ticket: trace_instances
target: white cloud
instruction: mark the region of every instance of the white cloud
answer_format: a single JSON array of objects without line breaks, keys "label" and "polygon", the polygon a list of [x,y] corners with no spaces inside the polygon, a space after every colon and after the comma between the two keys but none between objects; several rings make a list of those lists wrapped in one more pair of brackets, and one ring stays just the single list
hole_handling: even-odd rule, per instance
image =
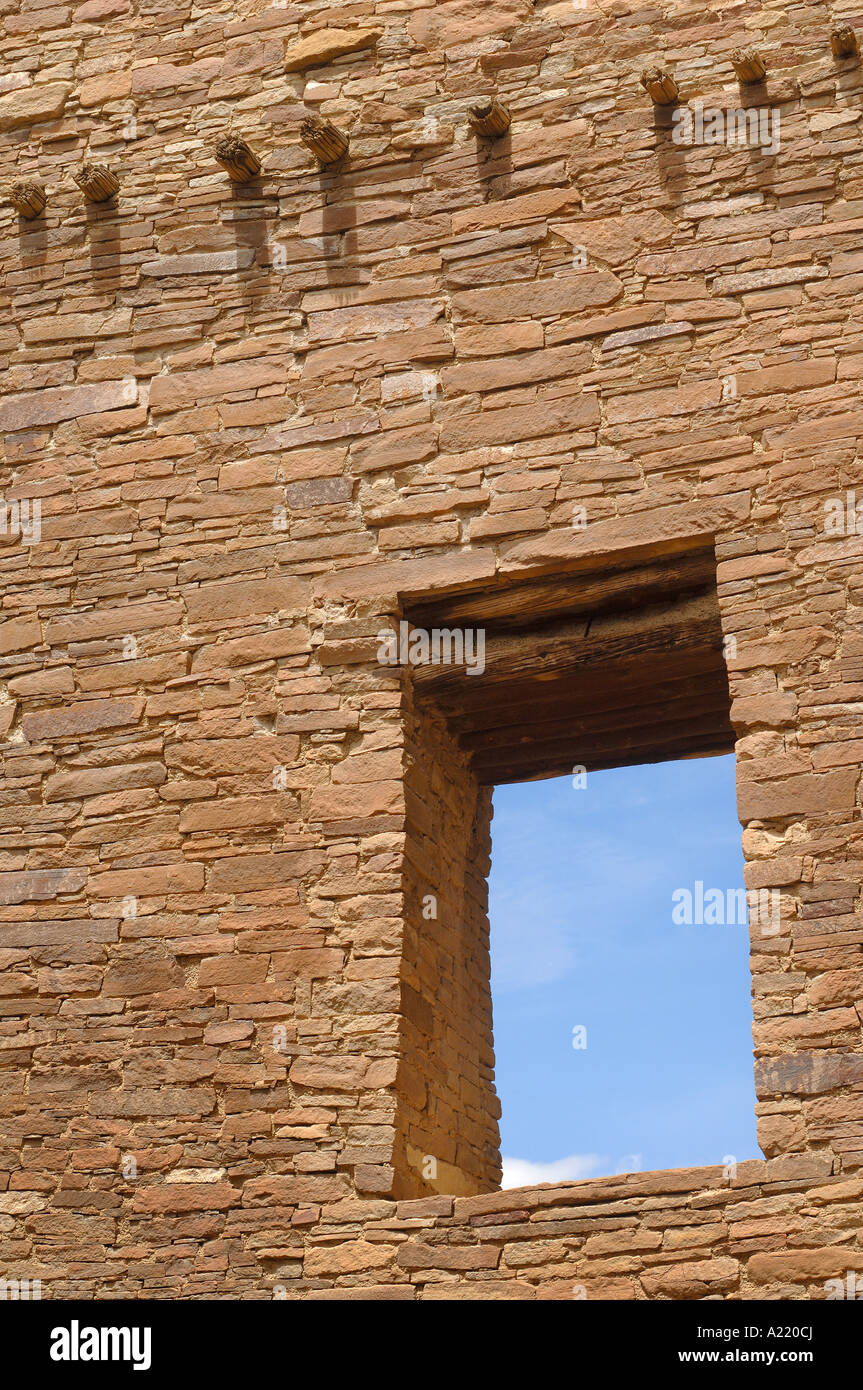
[{"label": "white cloud", "polygon": [[643,1166],[643,1159],[641,1153],[634,1153],[624,1156],[617,1164],[614,1170],[615,1175],[622,1175],[624,1174],[644,1171]]},{"label": "white cloud", "polygon": [[502,1186],[504,1190],[512,1188],[534,1186],[545,1183],[556,1183],[594,1177],[606,1161],[602,1156],[588,1154],[584,1155],[573,1155],[547,1163],[536,1162],[504,1156],[502,1160],[503,1168]]}]

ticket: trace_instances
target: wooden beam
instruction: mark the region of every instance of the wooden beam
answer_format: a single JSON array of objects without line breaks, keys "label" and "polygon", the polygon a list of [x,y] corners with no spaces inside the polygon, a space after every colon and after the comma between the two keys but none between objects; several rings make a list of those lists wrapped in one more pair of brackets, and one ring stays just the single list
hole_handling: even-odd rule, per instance
[{"label": "wooden beam", "polygon": [[119,178],[106,166],[89,162],[85,162],[73,176],[75,182],[83,193],[86,200],[92,203],[101,203],[110,200],[119,191],[120,183]]},{"label": "wooden beam", "polygon": [[614,738],[621,745],[645,732],[685,722],[687,718],[722,717],[728,724],[729,704],[727,692],[709,688],[700,694],[689,687],[685,694],[673,700],[653,702],[627,711],[601,711],[576,718],[550,716],[541,706],[537,708],[535,722],[530,724],[504,725],[492,729],[463,732],[456,730],[461,746],[470,751],[489,753],[495,749],[537,748],[546,742],[568,741],[575,746],[581,739],[590,744],[605,737]]},{"label": "wooden beam", "polygon": [[753,49],[737,48],[732,55],[732,63],[739,81],[745,84],[759,83],[765,79],[767,70],[766,65],[758,52]]},{"label": "wooden beam", "polygon": [[656,67],[642,71],[641,84],[650,96],[655,105],[670,105],[677,102],[679,95],[679,88],[673,76]]},{"label": "wooden beam", "polygon": [[851,26],[845,25],[838,28],[831,33],[831,49],[834,57],[838,59],[847,59],[852,58],[859,61],[860,53],[859,43],[854,30]]},{"label": "wooden beam", "polygon": [[343,157],[349,148],[349,136],[330,122],[317,115],[311,115],[303,120],[300,129],[300,140],[314,155],[322,166],[333,164]]},{"label": "wooden beam", "polygon": [[483,758],[477,754],[473,760],[474,773],[483,785],[529,780],[540,777],[571,775],[573,767],[584,766],[589,772],[695,756],[723,755],[734,751],[733,729],[724,729],[714,720],[707,718],[676,725],[664,735],[657,732],[622,746],[620,739],[579,747],[577,756],[573,756],[572,744],[567,744],[510,754],[505,758]]},{"label": "wooden beam", "polygon": [[558,712],[580,718],[598,708],[609,712],[612,717],[626,718],[632,710],[644,705],[674,698],[692,688],[697,682],[708,683],[727,691],[727,670],[721,653],[712,648],[703,648],[696,651],[675,653],[673,659],[663,663],[662,680],[657,680],[656,657],[648,656],[637,662],[605,667],[598,673],[581,673],[573,679],[563,678],[550,682],[529,681],[506,687],[502,698],[490,701],[485,689],[472,697],[466,690],[461,700],[455,699],[440,702],[441,709],[463,734],[532,721],[538,704],[553,718]]},{"label": "wooden beam", "polygon": [[714,591],[672,603],[630,613],[605,615],[594,620],[567,620],[526,632],[493,634],[486,639],[484,673],[469,677],[463,665],[422,663],[411,668],[416,691],[435,695],[460,690],[465,683],[486,687],[524,677],[543,678],[586,669],[640,654],[661,654],[678,649],[708,646],[721,641],[717,596]]},{"label": "wooden beam", "polygon": [[509,129],[511,122],[511,115],[508,108],[495,97],[491,97],[476,103],[469,108],[469,121],[474,132],[482,136],[494,139],[500,137]]},{"label": "wooden beam", "polygon": [[228,131],[216,144],[214,150],[216,160],[227,172],[232,182],[245,183],[256,177],[261,171],[261,160],[244,140]]},{"label": "wooden beam", "polygon": [[659,558],[634,568],[593,570],[583,573],[553,574],[515,584],[502,580],[492,587],[432,602],[409,606],[404,615],[415,625],[426,629],[457,625],[483,625],[496,629],[517,627],[546,618],[650,604],[672,595],[681,595],[707,589],[715,584],[715,558],[712,549]]},{"label": "wooden beam", "polygon": [[44,186],[36,180],[22,180],[13,184],[8,191],[8,200],[15,208],[21,217],[29,220],[38,216],[43,212],[47,202],[47,197]]}]

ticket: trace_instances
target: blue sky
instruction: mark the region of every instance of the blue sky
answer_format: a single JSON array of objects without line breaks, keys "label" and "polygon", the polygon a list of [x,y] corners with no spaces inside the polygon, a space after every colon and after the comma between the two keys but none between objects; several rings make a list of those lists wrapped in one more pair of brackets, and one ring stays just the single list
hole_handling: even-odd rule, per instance
[{"label": "blue sky", "polygon": [[[505,1186],[618,1172],[713,1164],[759,1156],[755,1135],[748,934],[745,925],[674,925],[672,894],[701,880],[707,888],[742,889],[743,863],[736,810],[734,757],[726,756],[591,773],[579,790],[570,777],[495,788],[490,899],[494,1023]],[[572,1047],[575,1027],[586,1027],[586,1049]]]}]

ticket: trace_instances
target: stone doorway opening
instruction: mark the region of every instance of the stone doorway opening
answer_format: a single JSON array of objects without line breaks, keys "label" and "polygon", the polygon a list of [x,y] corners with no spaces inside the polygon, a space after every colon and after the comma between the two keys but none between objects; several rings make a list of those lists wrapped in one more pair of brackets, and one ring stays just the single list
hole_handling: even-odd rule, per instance
[{"label": "stone doorway opening", "polygon": [[489,951],[488,889],[492,789],[507,784],[670,760],[733,753],[735,744],[712,537],[693,537],[573,564],[498,575],[496,581],[448,592],[403,598],[400,617],[411,648],[406,694],[406,789],[408,833],[405,860],[405,933],[402,969],[402,1029],[396,1148],[396,1196],[486,1191],[500,1185],[499,1103],[495,1091]]}]

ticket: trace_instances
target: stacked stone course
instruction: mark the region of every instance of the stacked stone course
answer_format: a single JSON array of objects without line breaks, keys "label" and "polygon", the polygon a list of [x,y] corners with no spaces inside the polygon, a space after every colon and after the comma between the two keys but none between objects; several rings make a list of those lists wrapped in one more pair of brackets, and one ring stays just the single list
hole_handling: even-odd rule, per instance
[{"label": "stacked stone course", "polygon": [[[824,1297],[825,1281],[863,1268],[863,931],[861,920],[861,535],[825,532],[825,505],[863,488],[858,441],[863,432],[863,68],[831,50],[830,31],[863,16],[808,3],[662,4],[512,0],[161,4],[122,0],[43,5],[0,3],[2,184],[43,186],[45,208],[0,211],[0,495],[5,520],[0,539],[0,1275],[42,1280],[44,1297],[573,1298]],[[760,1162],[501,1193],[488,971],[489,774],[447,708],[377,656],[382,626],[451,601],[491,604],[504,627],[517,593],[551,581],[597,636],[621,623],[613,579],[679,568],[708,554],[716,625],[729,639],[730,718],[713,709],[678,752],[736,745],[748,886],[782,893],[781,932],[751,935]],[[641,71],[673,73],[681,101],[780,110],[780,151],[675,143],[674,104],[654,107]],[[300,138],[310,115],[345,133],[350,148],[332,167],[318,164]],[[235,183],[213,154],[228,129],[262,160],[258,176]],[[572,741],[571,761],[596,766],[635,759],[624,728],[615,748]],[[73,179],[85,163],[117,175],[117,195],[90,204]],[[498,139],[476,133],[468,112],[495,96],[512,119]],[[21,499],[42,509],[31,544],[7,520]],[[583,682],[631,668],[617,637]],[[672,659],[655,650],[637,669],[648,699]],[[734,50],[761,55],[767,78],[739,85]],[[673,668],[697,707],[703,662]]]}]

